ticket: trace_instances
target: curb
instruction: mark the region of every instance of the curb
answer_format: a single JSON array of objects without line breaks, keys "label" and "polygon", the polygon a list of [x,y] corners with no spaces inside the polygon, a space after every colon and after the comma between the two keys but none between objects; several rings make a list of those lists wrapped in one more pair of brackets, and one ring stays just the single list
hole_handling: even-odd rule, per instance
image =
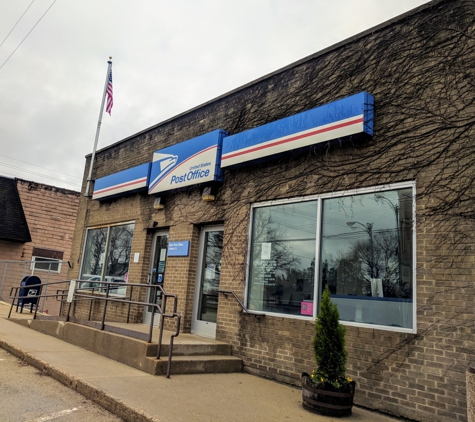
[{"label": "curb", "polygon": [[12,344],[0,338],[0,347],[20,359],[41,371],[42,375],[46,375],[52,378],[85,397],[106,410],[128,422],[160,422],[160,419],[152,417],[139,410],[133,408],[121,401],[109,395],[102,390],[80,379],[74,377],[65,372],[59,370],[30,353],[26,353]]}]

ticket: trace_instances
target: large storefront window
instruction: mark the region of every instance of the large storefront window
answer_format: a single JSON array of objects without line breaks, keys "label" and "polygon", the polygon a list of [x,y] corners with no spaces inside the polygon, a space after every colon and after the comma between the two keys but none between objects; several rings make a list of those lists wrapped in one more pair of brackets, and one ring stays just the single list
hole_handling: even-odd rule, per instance
[{"label": "large storefront window", "polygon": [[[134,228],[134,223],[125,224],[98,228],[87,229],[83,259],[80,276],[80,280],[119,282],[126,282],[128,279],[128,274],[131,250]],[[116,293],[123,293],[124,289],[119,287]]]},{"label": "large storefront window", "polygon": [[412,269],[412,189],[401,189],[391,191],[327,199],[323,200],[323,209],[320,272],[321,289],[328,285],[332,294],[332,300],[338,304],[341,320],[362,323],[408,328],[413,326],[413,307],[412,294],[413,290]]},{"label": "large storefront window", "polygon": [[[361,194],[325,195],[308,201],[265,206],[257,205],[253,207],[250,263],[247,304],[250,310],[313,317],[313,298],[320,298],[324,287],[328,285],[332,294],[332,300],[338,304],[342,321],[408,329],[413,329],[413,191],[411,186],[400,189],[371,191],[366,190]],[[317,238],[317,225],[321,227]]]},{"label": "large storefront window", "polygon": [[313,308],[315,269],[316,227],[317,201],[304,202],[271,206],[253,209],[252,247],[249,286],[249,309],[295,315],[312,315]]}]

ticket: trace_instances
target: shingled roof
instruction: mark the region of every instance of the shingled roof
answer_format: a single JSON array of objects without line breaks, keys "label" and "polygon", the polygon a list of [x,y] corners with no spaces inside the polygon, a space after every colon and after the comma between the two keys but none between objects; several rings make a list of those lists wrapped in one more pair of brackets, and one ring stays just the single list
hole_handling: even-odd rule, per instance
[{"label": "shingled roof", "polygon": [[23,243],[27,242],[31,242],[31,237],[28,226],[18,191],[15,179],[8,178],[0,176],[0,240],[4,240]]}]

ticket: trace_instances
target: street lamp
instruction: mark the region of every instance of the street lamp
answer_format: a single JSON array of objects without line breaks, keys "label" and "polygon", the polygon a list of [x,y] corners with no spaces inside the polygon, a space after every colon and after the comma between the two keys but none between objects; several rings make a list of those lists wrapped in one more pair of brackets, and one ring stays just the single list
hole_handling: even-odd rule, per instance
[{"label": "street lamp", "polygon": [[373,223],[366,223],[366,225],[356,221],[351,221],[346,223],[350,228],[355,228],[354,225],[357,224],[363,227],[363,228],[368,234],[370,238],[370,248],[371,260],[370,271],[371,279],[375,278],[374,277],[374,257],[373,236]]},{"label": "street lamp", "polygon": [[399,290],[399,294],[402,294],[402,289],[403,283],[401,270],[401,238],[399,226],[399,206],[395,204],[385,196],[381,193],[375,193],[374,196],[376,200],[386,201],[388,204],[395,212],[396,224],[397,241],[398,249],[397,253],[398,259],[398,274]]},{"label": "street lamp", "polygon": [[394,204],[394,203],[381,193],[375,193],[374,196],[376,200],[383,200],[387,202],[394,211],[395,212],[396,222],[396,229],[400,228],[399,227],[399,206]]}]

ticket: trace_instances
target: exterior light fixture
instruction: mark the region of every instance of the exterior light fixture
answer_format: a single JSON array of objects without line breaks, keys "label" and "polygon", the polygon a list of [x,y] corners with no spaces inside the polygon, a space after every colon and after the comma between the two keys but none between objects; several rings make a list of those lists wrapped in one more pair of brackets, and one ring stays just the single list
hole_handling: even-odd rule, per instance
[{"label": "exterior light fixture", "polygon": [[203,189],[202,196],[202,200],[206,202],[211,202],[215,200],[215,196],[213,192],[211,187],[206,187]]},{"label": "exterior light fixture", "polygon": [[162,197],[157,197],[154,201],[153,208],[156,210],[163,210],[164,208],[164,201]]}]

